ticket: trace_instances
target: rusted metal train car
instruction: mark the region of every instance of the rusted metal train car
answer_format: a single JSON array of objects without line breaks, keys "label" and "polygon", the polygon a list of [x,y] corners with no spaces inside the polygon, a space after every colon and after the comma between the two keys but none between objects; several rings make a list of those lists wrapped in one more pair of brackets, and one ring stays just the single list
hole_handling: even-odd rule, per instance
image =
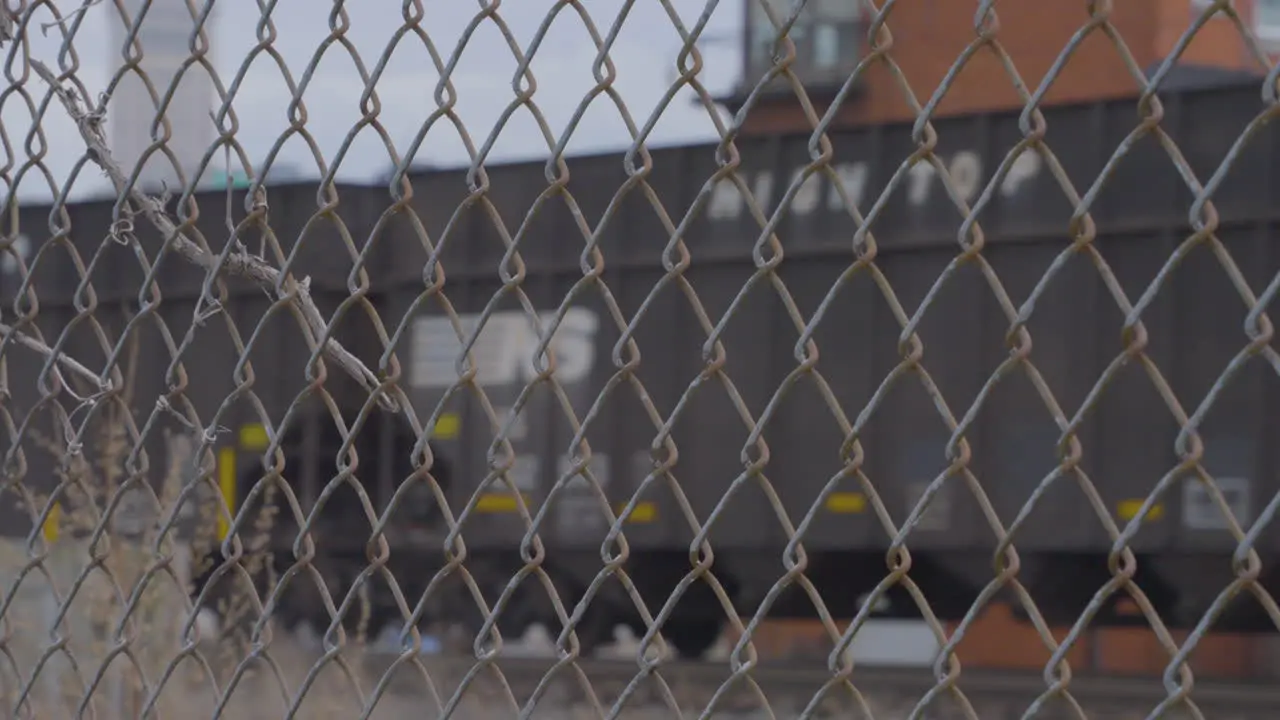
[{"label": "rusted metal train car", "polygon": [[[401,386],[430,437],[439,482],[466,543],[465,565],[507,635],[540,621],[558,632],[557,609],[535,574],[512,579],[534,564],[551,578],[568,613],[590,596],[577,628],[582,644],[603,642],[618,622],[645,631],[634,599],[641,598],[683,654],[698,654],[715,640],[725,615],[720,592],[743,614],[813,615],[815,604],[787,572],[802,569],[832,614],[851,618],[893,567],[906,563],[880,513],[901,528],[931,483],[937,492],[905,536],[910,576],[941,618],[960,619],[998,573],[996,524],[1016,527],[1018,576],[1050,623],[1073,623],[1115,572],[1114,542],[1094,502],[1123,530],[1179,461],[1179,422],[1151,376],[1157,372],[1190,416],[1250,341],[1249,306],[1216,253],[1204,243],[1165,269],[1204,216],[1176,163],[1150,134],[1110,163],[1140,121],[1132,99],[1046,109],[1047,142],[1079,196],[1090,196],[1091,251],[1070,252],[1075,208],[1044,158],[1028,152],[990,183],[1023,131],[1014,113],[937,120],[937,152],[976,217],[989,278],[977,262],[957,263],[963,217],[926,163],[880,196],[914,146],[910,126],[881,126],[830,136],[841,193],[820,173],[793,194],[775,226],[778,245],[764,245],[758,218],[727,181],[703,193],[718,164],[714,145],[654,149],[647,170],[630,174],[616,155],[569,159],[563,193],[547,190],[559,170],[532,163],[418,173],[407,206],[395,213],[386,187],[338,187],[336,206],[307,187],[270,188],[270,226],[324,312],[345,311],[336,335],[373,369],[393,336]],[[196,404],[201,420],[230,430],[217,438],[220,478],[238,504],[258,477],[268,436],[248,389],[276,425],[307,384],[308,348],[295,319],[258,289],[228,283],[227,297],[207,310],[179,378],[160,335],[150,329],[136,375],[143,418],[166,392]],[[339,485],[314,519],[316,564],[325,567],[337,602],[372,559],[387,563],[410,607],[451,561],[444,550],[451,528],[426,484],[390,503],[385,559],[369,531],[411,470],[412,433],[378,413],[361,429],[358,476],[370,508],[349,485],[332,483],[340,440],[326,411],[315,404],[290,420],[297,446],[284,473],[306,513],[327,485]],[[1134,579],[1170,626],[1194,626],[1235,576],[1237,541],[1199,480],[1181,476],[1156,498],[1129,544],[1137,559]],[[1277,372],[1256,356],[1222,384],[1198,429],[1204,464],[1246,530],[1263,517],[1276,492]],[[1256,297],[1280,269],[1276,238],[1275,131],[1263,125],[1236,159],[1213,196],[1215,234]],[[1207,182],[1263,103],[1253,86],[1167,92],[1161,122],[1201,184]],[[107,247],[94,281],[100,317],[113,301],[138,309],[143,275],[127,246],[100,242],[110,224],[109,204],[69,208],[82,258]],[[768,218],[811,157],[807,136],[737,141],[738,172]],[[156,272],[164,299],[158,307],[176,344],[190,325],[204,276],[172,260]],[[42,323],[53,331],[76,316],[74,264],[50,258],[36,278]],[[479,617],[459,572],[431,592],[423,618]],[[846,201],[870,215],[880,284],[865,267],[854,272],[857,227]],[[322,382],[349,424],[368,395],[330,366]],[[1215,627],[1271,629],[1264,612],[1246,593],[1230,604]],[[556,329],[554,386],[545,383],[528,307]],[[219,194],[199,197],[202,232],[218,250],[229,235]],[[471,346],[475,384],[459,383],[461,350],[450,312],[468,333],[482,317],[485,327]],[[911,617],[921,611],[900,583],[879,597],[876,614]],[[956,423],[972,414],[961,447],[918,371],[903,366],[915,354]],[[1059,416],[1020,367],[997,373],[1015,351],[1028,351]],[[33,242],[50,236],[49,208],[25,208],[20,227]],[[1016,336],[1001,297],[1021,309],[1036,290],[1027,343]],[[1101,605],[1095,624],[1135,622],[1121,592]],[[375,572],[376,624],[399,616],[390,586]],[[322,606],[300,598],[282,602],[282,612],[328,620]],[[13,383],[14,417],[35,403],[34,383]],[[275,530],[277,553],[290,558],[297,522]],[[913,345],[893,304],[910,318],[928,297]],[[1277,549],[1276,529],[1265,527],[1254,545],[1264,556]],[[1140,331],[1125,326],[1128,311],[1147,293]],[[18,292],[9,274],[0,283],[7,311]],[[522,507],[537,520],[541,549],[533,543]],[[611,538],[606,503],[615,516],[626,542]],[[90,335],[81,350],[103,362]],[[759,270],[779,257],[775,280]],[[501,469],[516,490],[491,482]],[[242,342],[252,363],[236,364]]]}]

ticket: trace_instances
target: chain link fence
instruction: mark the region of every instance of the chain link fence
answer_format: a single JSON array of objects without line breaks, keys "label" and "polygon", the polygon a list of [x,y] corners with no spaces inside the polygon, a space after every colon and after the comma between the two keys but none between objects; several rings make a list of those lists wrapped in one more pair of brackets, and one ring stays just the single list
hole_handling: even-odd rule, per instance
[{"label": "chain link fence", "polygon": [[[866,45],[821,113],[792,68],[814,37],[791,37],[806,2],[759,4],[774,33],[770,71],[746,79],[743,110],[726,117],[704,82],[704,32],[738,5],[724,2],[384,3],[9,0],[0,10],[4,275],[0,279],[0,421],[4,442],[4,567],[0,677],[6,717],[726,717],[1255,717],[1276,699],[1196,684],[1195,653],[1223,622],[1273,634],[1280,620],[1263,557],[1276,543],[1273,420],[1279,364],[1266,311],[1279,287],[1269,214],[1277,72],[1246,15],[1226,0],[1197,3],[1171,57],[1148,75],[1125,43],[1112,1],[1078,2],[1075,31],[1043,79],[1023,77],[1003,44],[999,2],[974,2],[970,40],[938,87],[913,86],[895,61],[894,21],[920,4],[866,0],[860,16]],[[1110,709],[1090,703],[1110,693],[1072,675],[1092,624],[1119,618],[1150,629],[1165,656],[1163,678]],[[1234,94],[1164,97],[1179,56],[1211,22],[1226,25],[1263,72]],[[1008,603],[1033,631],[1040,674],[1009,685],[966,667],[962,643],[994,602]],[[1132,77],[1134,94],[1092,114],[1044,106],[1057,78],[1100,37]],[[955,78],[977,57],[995,58],[1022,105],[980,132],[938,113]],[[857,664],[857,638],[885,612],[927,627],[932,669],[898,681]],[[774,613],[816,617],[828,638],[826,661],[789,675],[763,658],[758,639]],[[889,79],[916,119],[895,129],[838,129],[839,111],[871,72]],[[677,68],[647,108],[626,97],[614,59],[631,18],[645,16],[644,63]],[[742,135],[742,118],[775,92],[790,92],[811,133],[786,141]],[[715,137],[698,146],[656,147],[664,116],[702,116]],[[607,155],[571,153],[605,108],[627,144]],[[460,71],[479,37],[512,77],[487,85]],[[421,170],[414,162],[432,134],[466,151],[460,169]],[[276,50],[292,25],[326,25],[295,65]],[[389,132],[391,96],[425,100],[409,134]],[[219,69],[214,19],[253,38]],[[376,156],[392,168],[384,183],[344,180],[341,168]],[[520,116],[526,124],[517,149],[542,159],[516,166],[493,159]],[[552,637],[546,662],[520,657],[516,640],[537,624]],[[463,122],[468,94],[497,96],[491,127]],[[631,628],[636,647],[611,661],[598,654],[619,625]],[[364,13],[399,13],[380,40],[361,33]],[[556,90],[576,62],[591,72],[582,94]],[[338,105],[357,115],[322,148],[312,129],[340,122]],[[287,158],[315,159],[308,178],[276,180]],[[285,103],[283,122],[266,123],[265,98]],[[569,52],[552,29],[572,25],[579,48]],[[387,73],[405,52],[421,76]],[[325,80],[322,68],[341,62],[348,81]],[[253,151],[243,138],[278,127]]]}]

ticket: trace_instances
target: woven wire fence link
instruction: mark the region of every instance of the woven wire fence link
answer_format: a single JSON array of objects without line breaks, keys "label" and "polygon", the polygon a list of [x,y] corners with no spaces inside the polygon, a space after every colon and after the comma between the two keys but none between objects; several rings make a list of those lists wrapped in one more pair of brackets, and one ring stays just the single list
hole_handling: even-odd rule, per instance
[{"label": "woven wire fence link", "polygon": [[[1147,717],[1201,717],[1190,658],[1232,601],[1248,593],[1280,628],[1257,547],[1280,501],[1275,494],[1253,518],[1238,518],[1207,465],[1201,427],[1234,377],[1255,357],[1280,373],[1266,309],[1280,287],[1280,274],[1256,289],[1220,237],[1216,191],[1276,111],[1276,68],[1232,2],[1201,3],[1169,57],[1148,78],[1114,23],[1115,2],[1079,2],[1078,27],[1042,79],[1023,77],[1003,45],[998,2],[973,2],[972,38],[936,88],[911,83],[895,60],[894,21],[909,3],[865,1],[865,51],[822,115],[793,68],[805,40],[791,31],[810,3],[760,3],[776,34],[769,71],[747,79],[743,109],[726,118],[704,83],[701,40],[727,3],[659,0],[653,13],[634,3],[545,2],[532,30],[516,31],[530,5],[472,2],[456,38],[432,27],[433,6],[406,0],[386,46],[358,42],[363,3],[8,1],[0,11],[5,87],[0,93],[5,265],[0,333],[7,545],[0,645],[5,712],[12,717],[410,717],[570,717],[565,695],[588,717],[712,717],[749,707],[763,717],[821,717],[830,712],[988,717],[966,688],[962,642],[997,596],[1011,598],[1035,629],[1047,654],[1042,681],[1009,715],[1089,718],[1069,657],[1114,596],[1128,596],[1167,654],[1161,696],[1140,712]],[[1206,179],[1198,177],[1163,124],[1162,81],[1211,17],[1230,24],[1266,74],[1260,110]],[[1232,576],[1187,634],[1172,630],[1142,586],[1134,540],[1173,486],[1198,477],[1233,539]],[[1184,259],[1209,248],[1247,311],[1235,355],[1199,400],[1179,395],[1154,356],[1147,312]],[[1155,138],[1190,197],[1187,226],[1158,272],[1135,297],[1112,269],[1093,214],[1113,172],[1144,138]],[[1100,480],[1084,470],[1091,448],[1080,430],[1125,369],[1139,367],[1178,426],[1174,464],[1148,482],[1131,519],[1116,520]],[[1024,577],[1016,540],[1054,487],[1079,490],[1110,544],[1104,581],[1065,634],[1052,631]],[[1072,181],[1049,140],[1044,99],[1088,39],[1103,38],[1133,77],[1136,120],[1086,187]],[[1074,258],[1087,260],[1123,319],[1116,344],[1077,407],[1067,407],[1038,367],[1031,328],[1039,304]],[[1023,156],[1036,154],[1073,210],[1056,238],[1060,252],[1019,301],[990,261],[983,215]],[[940,156],[936,115],[959,74],[978,56],[996,59],[1021,99],[1020,138],[973,193]],[[1027,377],[1058,431],[1051,468],[1008,513],[1000,509],[969,436],[996,388],[1018,374]],[[957,214],[954,253],[912,309],[877,240],[877,223],[920,166],[929,166]],[[910,153],[861,201],[839,168],[830,128],[870,69],[887,73],[914,114]],[[962,619],[946,622],[914,572],[913,539],[945,491],[970,497],[988,539],[986,575]],[[847,624],[834,615],[812,576],[812,532],[834,494],[852,486],[866,499],[885,569]],[[956,359],[930,351],[924,324],[961,273],[977,271],[999,310],[1007,356],[975,378],[973,398],[945,395],[936,374]],[[862,682],[849,648],[894,592],[914,606],[940,646],[924,693],[886,701]],[[896,499],[902,478],[876,470],[868,433],[904,384],[924,390],[946,432],[926,449],[946,463],[905,513]],[[852,226],[834,281],[809,303],[787,274],[789,213],[815,177],[829,185]],[[791,90],[811,132],[806,163],[771,203],[744,170],[743,119],[780,85]],[[893,319],[895,337],[852,338],[895,345],[863,403],[848,402],[839,363],[823,364],[818,334],[841,323],[839,297],[866,282]],[[760,640],[769,615],[788,595],[806,597],[829,637],[830,657],[793,688],[767,684]],[[776,576],[749,606],[735,599],[714,540],[750,493],[781,532]],[[729,295],[699,284],[698,225],[729,186],[752,221],[750,269]],[[692,96],[717,136],[690,203],[672,203],[652,143],[661,120]],[[784,407],[803,387],[817,395],[802,424],[836,426],[838,470],[798,502],[788,498],[800,480],[777,462]],[[642,11],[661,20],[677,47],[650,52],[676,74],[650,111],[627,102],[614,57],[629,20]],[[691,701],[685,665],[670,659],[680,603],[700,592],[733,643]],[[456,68],[485,32],[516,64],[492,127],[469,127],[459,106],[470,90]],[[388,131],[380,82],[398,48],[420,48],[438,79],[413,88],[431,99],[416,131],[403,138]],[[615,108],[629,139],[608,161],[623,174],[615,188],[575,184],[571,144],[598,105]],[[688,558],[655,602],[637,580],[645,513],[660,490],[680,535],[667,548]],[[510,207],[495,150],[517,116],[531,118],[545,166],[527,205]],[[545,99],[558,77],[533,73],[559,23],[573,23],[587,39],[592,81],[581,97]],[[212,138],[193,168],[176,155],[178,86],[188,73],[212,78]],[[572,588],[557,575],[556,504],[581,499],[576,518],[600,517],[590,572]],[[260,161],[241,139],[259,120],[247,79],[259,65],[277,68],[287,121]],[[635,652],[611,665],[591,659],[602,596],[622,597],[643,626]],[[624,401],[629,427],[643,427],[643,473],[619,496],[598,446]],[[596,308],[610,368],[584,397],[570,351],[582,304]],[[147,74],[144,17],[184,17],[181,67],[168,79]],[[152,105],[148,145],[126,163],[112,131],[125,112],[107,100],[135,82]],[[502,626],[536,607],[553,626],[554,659],[528,670]],[[431,132],[456,132],[467,169],[447,191],[413,164]],[[452,614],[469,618],[463,652],[430,658],[421,624]],[[250,48],[219,71],[209,27],[226,12],[255,35]],[[520,438],[533,431],[559,456],[553,481],[531,493]],[[265,179],[290,142],[306,144],[317,182],[276,186]],[[276,51],[278,38],[303,17],[328,25],[299,67]],[[322,620],[317,648],[301,648],[280,625],[305,594]],[[789,368],[766,386],[737,363],[795,339]],[[376,150],[395,168],[383,186],[341,179],[343,164]],[[538,281],[551,234],[569,250],[571,281],[562,292]],[[110,37],[120,68],[98,73],[83,40],[113,22],[131,31]],[[359,117],[334,147],[322,148],[312,131],[339,105],[358,107]],[[375,613],[392,613],[405,627],[380,663],[369,660]],[[744,441],[731,445],[690,408],[713,394]],[[709,481],[702,456],[738,464],[718,498],[703,508],[695,496]],[[463,401],[469,462],[437,451]],[[615,240],[636,217],[625,207],[641,207],[656,236],[634,249]],[[245,186],[212,191],[198,181],[219,164],[244,169]],[[317,69],[335,55],[355,68],[358,84],[324,86]],[[412,377],[432,361],[451,375],[428,399]],[[697,354],[694,372],[670,374],[663,353]],[[751,323],[752,303],[764,295],[780,309],[769,322]],[[425,314],[442,321],[432,347],[413,339]],[[73,191],[97,175],[109,199],[80,200]],[[649,274],[619,275],[642,249],[653,265]],[[562,128],[548,120],[547,102],[574,107]],[[679,333],[663,326],[667,302],[689,325]],[[143,168],[172,166],[171,179],[156,187]],[[59,172],[50,158],[72,146],[75,160]],[[19,203],[20,189],[48,191],[39,204]],[[728,340],[747,321],[755,346]],[[203,623],[200,608],[217,606],[218,625]],[[333,562],[339,543],[359,567]],[[410,440],[385,440],[398,422]],[[495,524],[495,502],[514,523]]]}]

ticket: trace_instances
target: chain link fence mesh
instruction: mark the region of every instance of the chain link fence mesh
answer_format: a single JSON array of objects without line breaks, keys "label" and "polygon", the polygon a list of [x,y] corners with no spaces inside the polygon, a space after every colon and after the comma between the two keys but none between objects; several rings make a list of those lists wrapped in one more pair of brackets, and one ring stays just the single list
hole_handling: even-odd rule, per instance
[{"label": "chain link fence mesh", "polygon": [[[675,65],[677,73],[652,113],[638,115],[619,91],[611,50],[635,3],[606,18],[590,2],[557,1],[523,45],[505,19],[519,3],[479,2],[452,48],[434,37],[429,3],[403,1],[401,26],[385,49],[352,41],[364,3],[236,3],[257,39],[232,76],[217,72],[204,23],[222,3],[8,1],[0,12],[6,84],[1,96],[6,266],[13,269],[0,324],[5,488],[25,524],[7,547],[0,645],[5,713],[13,717],[409,717],[549,716],[556,692],[573,693],[583,717],[644,717],[631,707],[643,694],[655,717],[711,717],[741,709],[740,693],[761,716],[822,716],[832,703],[870,717],[995,716],[970,702],[957,644],[998,593],[1011,593],[1051,654],[1037,688],[1006,716],[1096,717],[1080,705],[1068,655],[1108,597],[1127,594],[1169,655],[1161,697],[1135,717],[1200,717],[1189,659],[1226,605],[1251,593],[1274,624],[1280,611],[1262,583],[1258,544],[1280,500],[1269,496],[1251,523],[1238,522],[1203,458],[1199,428],[1234,375],[1254,357],[1280,371],[1266,309],[1280,286],[1280,276],[1255,289],[1216,234],[1215,191],[1276,108],[1276,70],[1246,21],[1228,0],[1200,3],[1170,58],[1148,79],[1112,20],[1116,3],[1079,1],[1078,28],[1042,81],[1023,77],[1002,45],[998,2],[975,2],[971,40],[938,87],[913,87],[894,62],[894,2],[866,1],[866,50],[831,105],[840,106],[869,67],[885,68],[916,115],[912,150],[860,205],[852,200],[827,133],[838,110],[819,113],[791,68],[798,48],[788,32],[806,3],[762,3],[777,33],[771,71],[749,81],[744,110],[727,120],[702,82],[700,36],[724,2],[657,2],[680,41],[669,53],[654,43],[652,63]],[[148,50],[132,35],[121,41],[121,69],[91,87],[77,37],[115,18],[131,29],[162,4],[181,5],[190,20],[183,71],[213,77],[215,135],[199,164],[163,188],[151,188],[113,145],[108,95],[140,78],[153,102],[181,110],[182,97],[141,70]],[[1139,584],[1132,542],[1168,487],[1189,474],[1199,476],[1233,536],[1233,577],[1190,633],[1177,640]],[[1231,24],[1262,68],[1263,106],[1207,180],[1197,177],[1162,124],[1161,81],[1212,16]],[[1209,247],[1248,311],[1235,356],[1196,407],[1186,406],[1149,353],[1145,313],[1179,263],[1197,247]],[[1114,169],[1142,137],[1156,138],[1191,197],[1190,228],[1140,297],[1126,291],[1098,247],[1092,206]],[[1119,522],[1081,462],[1079,428],[1119,372],[1135,365],[1143,371],[1178,424],[1176,465],[1155,482],[1130,520]],[[1110,539],[1109,578],[1064,638],[1055,636],[1020,577],[1015,538],[1044,492],[1054,483],[1078,485]],[[1088,37],[1105,37],[1132,76],[1139,116],[1088,187],[1072,183],[1047,137],[1042,99]],[[1039,299],[1072,257],[1091,263],[1124,319],[1120,345],[1077,408],[1064,407],[1038,369],[1029,328]],[[1072,207],[1058,256],[1019,305],[987,259],[981,214],[1023,154],[1037,154]],[[1026,492],[1017,515],[997,513],[966,436],[994,387],[1017,373],[1030,379],[1058,429],[1056,467]],[[977,55],[995,56],[1022,100],[1021,135],[976,195],[964,192],[939,154],[933,116],[958,73]],[[990,574],[959,626],[948,629],[911,575],[913,532],[942,488],[959,485],[976,503],[991,535]],[[887,544],[886,570],[851,624],[838,626],[807,576],[806,537],[838,480],[858,484]],[[1002,312],[1008,352],[969,404],[945,396],[930,374],[949,357],[931,355],[919,330],[946,285],[964,268],[977,268]],[[882,271],[873,224],[919,164],[931,165],[957,215],[954,255],[913,310]],[[253,63],[277,65],[289,120],[268,157],[291,141],[312,143],[308,128],[334,103],[357,103],[361,118],[332,153],[313,148],[320,184],[308,193],[269,188],[236,136],[254,121],[254,101],[236,102]],[[949,435],[930,450],[948,461],[905,516],[880,497],[887,481],[865,471],[863,433],[899,383],[923,386]],[[929,688],[892,708],[871,700],[847,650],[877,601],[895,588],[906,591],[941,645]],[[841,289],[870,278],[896,322],[896,359],[863,406],[849,407],[829,381],[815,336]],[[855,227],[837,278],[815,310],[803,311],[784,275],[787,238],[778,228],[811,175],[826,178]],[[836,423],[841,437],[838,475],[798,511],[786,508],[770,466],[769,424],[788,393],[805,383],[822,397],[804,424]],[[739,608],[718,578],[711,530],[746,487],[760,488],[785,536],[777,579],[758,604]],[[738,119],[779,83],[791,89],[810,127],[809,161],[768,210],[740,169]],[[770,608],[789,587],[810,595],[835,649],[801,702],[770,697],[753,640]],[[682,472],[673,426],[696,393],[721,393],[747,431],[746,444],[709,448],[741,462],[740,472],[710,512],[698,512],[683,490],[704,480]],[[691,277],[691,226],[726,184],[738,189],[755,224],[748,274],[730,302],[709,302]],[[692,179],[699,190],[687,210],[674,212],[651,181],[653,128],[689,90],[716,128],[715,171]],[[689,534],[686,567],[661,604],[647,603],[628,578],[629,520],[655,485],[667,486]],[[669,663],[665,623],[695,582],[711,592],[736,641],[696,709],[676,696],[684,665]],[[782,381],[745,397],[722,336],[758,292],[777,298],[789,331],[756,342],[795,338],[793,365]],[[610,160],[626,172],[595,220],[579,209],[570,183],[569,144],[594,102],[614,106],[633,142]],[[636,331],[659,298],[675,294],[696,323],[700,368],[669,404],[655,400],[637,368],[667,348],[643,346]],[[606,518],[594,579],[570,598],[543,567],[557,549],[544,542],[551,505],[574,484],[590,489],[581,513]],[[540,106],[539,87],[558,83],[531,70],[552,23],[577,23],[590,39],[592,84],[563,128],[552,128]],[[594,595],[607,583],[620,583],[646,626],[634,658],[609,666],[616,688],[598,696],[581,640]],[[651,448],[643,478],[621,502],[607,493],[588,438],[612,395],[626,395]],[[467,127],[455,107],[468,88],[452,74],[475,34],[495,30],[518,65],[493,128]],[[608,249],[622,197],[631,193],[659,219],[661,268],[628,310],[618,298]],[[614,334],[610,375],[589,403],[575,401],[551,339],[589,296]],[[382,127],[379,80],[394,51],[407,43],[424,47],[440,81],[415,90],[432,96],[432,110],[410,142],[397,144]],[[499,208],[491,190],[490,154],[516,112],[534,118],[549,157],[532,208]],[[569,458],[537,507],[521,488],[511,436],[536,396],[573,429],[557,449]],[[457,396],[475,398],[488,465],[464,496],[449,495],[428,440]],[[470,567],[469,527],[493,485],[507,486],[522,527],[505,548],[519,557],[516,575],[483,588]],[[429,130],[453,127],[469,155],[466,193],[432,209],[441,231],[427,231],[411,164]],[[486,325],[502,322],[504,307],[523,315],[534,332],[519,393],[494,403],[475,354]],[[464,584],[479,613],[469,658],[423,659],[418,629],[434,594],[449,581]],[[406,388],[413,311],[429,306],[447,321],[452,378],[433,407],[413,402]],[[551,202],[567,205],[575,264],[569,292],[550,299],[533,283],[535,218]],[[378,501],[354,478],[376,472],[357,437],[379,412],[401,417],[413,430],[412,462]],[[401,590],[392,520],[410,498],[437,503],[444,530],[412,593]],[[513,670],[499,620],[520,610],[536,587],[558,620],[555,662]],[[379,302],[378,236],[399,217],[422,253],[413,296],[394,311]],[[348,490],[341,500],[367,528],[349,537],[366,560],[360,575],[335,581],[315,548],[327,540],[316,507]],[[334,619],[310,655],[283,641],[272,620],[296,584],[313,585],[326,616]],[[362,659],[371,586],[387,587],[405,627],[401,648],[372,673]],[[502,249],[483,270],[491,284],[450,285],[449,246],[469,243],[462,208],[476,210]],[[263,428],[252,482],[237,501],[225,497],[218,445],[246,416]],[[321,484],[305,498],[283,440],[310,402],[329,426],[311,437]],[[395,170],[372,197],[334,180],[346,158],[374,136]],[[288,66],[272,47],[279,29],[304,14],[325,18],[329,31],[303,68]],[[356,96],[312,85],[317,66],[333,55],[351,61],[361,80]],[[202,195],[193,182],[221,158],[245,168],[247,187]],[[74,223],[72,187],[92,173],[106,176],[113,196]],[[18,212],[18,186],[46,187],[54,203],[36,217]],[[167,141],[184,130],[165,121],[151,125],[150,163],[166,163]],[[196,610],[218,594],[223,624],[211,639]],[[61,176],[45,162],[52,147],[80,158]],[[304,354],[284,372],[272,368],[286,343]],[[291,537],[278,547],[268,539],[283,517]],[[470,315],[453,304],[466,293]]]}]

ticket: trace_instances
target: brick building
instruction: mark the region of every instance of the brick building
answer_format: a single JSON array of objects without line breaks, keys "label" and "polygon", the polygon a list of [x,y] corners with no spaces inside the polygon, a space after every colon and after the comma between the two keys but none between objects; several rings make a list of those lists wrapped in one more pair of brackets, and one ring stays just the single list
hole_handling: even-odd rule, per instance
[{"label": "brick building", "polygon": [[[899,0],[887,18],[893,41],[888,53],[909,82],[921,105],[926,104],[956,61],[977,36],[974,27],[977,2],[948,0]],[[797,49],[792,68],[820,116],[824,111],[867,50],[868,13],[860,0],[810,0],[789,34]],[[1000,0],[996,5],[999,23],[996,35],[1030,92],[1034,92],[1071,40],[1089,21],[1086,0]],[[1181,37],[1213,0],[1113,0],[1109,17],[1137,66],[1149,73],[1174,51]],[[1046,97],[1049,104],[1134,95],[1137,85],[1119,49],[1100,28],[1086,36],[1070,55]],[[1232,20],[1219,12],[1196,32],[1168,83],[1214,82],[1217,77],[1262,73],[1262,69]],[[938,107],[938,116],[1017,107],[1023,103],[996,54],[983,47],[961,68]],[[856,125],[908,119],[915,116],[886,64],[874,63],[866,69],[840,109],[836,125]],[[742,49],[745,86],[722,102],[737,113],[751,88],[772,66],[772,43],[776,31],[762,8],[768,2],[782,22],[788,16],[791,0],[744,0],[746,6]],[[756,133],[807,129],[807,124],[790,86],[779,77],[751,109],[743,132]],[[1265,47],[1272,42],[1280,49],[1280,0],[1234,0],[1242,21],[1253,28]]]},{"label": "brick building", "polygon": [[[925,105],[975,36],[975,0],[900,0],[887,20],[893,39],[889,55],[905,75],[921,105]],[[868,15],[861,0],[810,0],[790,35],[797,49],[792,66],[820,117],[867,50]],[[1089,19],[1086,0],[1000,0],[996,5],[999,19],[998,38],[1031,94]],[[1113,0],[1110,17],[1135,65],[1149,76],[1175,50],[1182,37],[1213,0]],[[1139,88],[1121,51],[1105,33],[1097,29],[1079,42],[1046,95],[1044,105],[1135,96]],[[1265,70],[1232,20],[1219,13],[1201,26],[1162,86],[1210,85],[1248,75],[1261,79]],[[966,665],[1037,670],[1051,658],[1035,630],[1005,607],[992,607],[967,634],[959,653]],[[1068,656],[1076,671],[1152,675],[1161,674],[1170,658],[1149,628],[1091,629]],[[935,116],[955,115],[1020,107],[1023,103],[1004,67],[990,49],[980,49],[956,75]],[[1201,641],[1191,665],[1200,677],[1255,678],[1276,674],[1276,640],[1270,636],[1217,634]],[[868,67],[842,104],[833,128],[909,120],[915,116],[887,67],[878,62]],[[736,114],[757,81],[770,70],[774,27],[761,8],[769,2],[781,21],[788,16],[792,0],[742,0],[746,6],[742,44],[743,86],[721,102]],[[750,109],[742,133],[752,135],[807,131],[810,127],[790,85],[777,79]],[[812,621],[781,621],[761,630],[757,639],[779,655],[828,652],[824,629]],[[1264,52],[1280,51],[1280,0],[1234,0],[1242,22],[1252,28]],[[1060,640],[1070,629],[1053,628]]]}]

